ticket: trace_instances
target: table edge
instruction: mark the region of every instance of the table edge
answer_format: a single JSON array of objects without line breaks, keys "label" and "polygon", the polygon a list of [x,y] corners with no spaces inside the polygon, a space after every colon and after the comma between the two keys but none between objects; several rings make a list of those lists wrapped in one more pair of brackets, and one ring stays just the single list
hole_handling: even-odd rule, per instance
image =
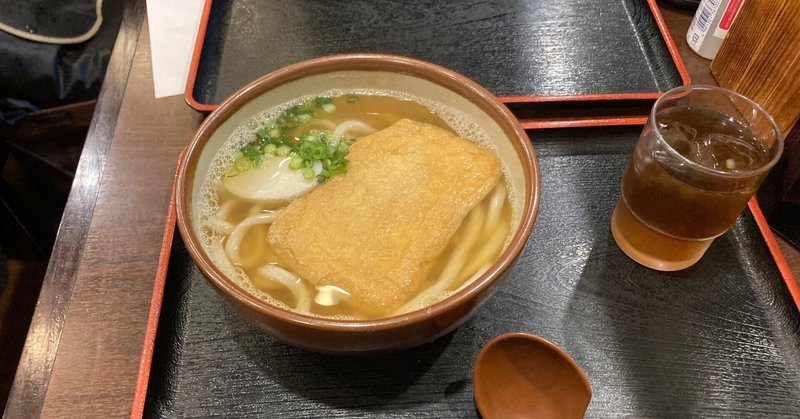
[{"label": "table edge", "polygon": [[3,416],[9,418],[40,417],[43,408],[65,321],[98,194],[101,180],[115,131],[117,118],[127,86],[127,82],[145,14],[145,0],[129,0],[125,5],[121,22],[89,129],[45,275]]}]

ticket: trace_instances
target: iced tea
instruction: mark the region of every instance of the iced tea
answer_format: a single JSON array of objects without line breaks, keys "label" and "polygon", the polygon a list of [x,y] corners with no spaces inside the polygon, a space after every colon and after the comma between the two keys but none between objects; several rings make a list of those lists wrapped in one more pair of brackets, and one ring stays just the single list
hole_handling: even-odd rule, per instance
[{"label": "iced tea", "polygon": [[[774,126],[772,135],[765,137],[764,132],[758,132],[759,126],[713,109],[696,107],[680,102],[658,109],[659,101],[637,145],[623,175],[621,196],[612,216],[611,230],[616,242],[625,253],[641,264],[658,270],[678,270],[693,265],[704,253],[715,237],[721,235],[732,225],[779,155],[782,148],[780,134]],[[688,95],[684,92],[679,97],[684,103]]]}]

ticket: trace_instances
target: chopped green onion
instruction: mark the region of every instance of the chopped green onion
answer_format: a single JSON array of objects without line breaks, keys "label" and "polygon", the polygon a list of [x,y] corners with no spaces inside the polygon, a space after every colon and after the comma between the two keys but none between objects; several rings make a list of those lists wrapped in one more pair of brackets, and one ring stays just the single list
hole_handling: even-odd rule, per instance
[{"label": "chopped green onion", "polygon": [[277,156],[284,157],[288,156],[291,152],[292,151],[290,147],[286,145],[282,145],[277,148],[276,153]]},{"label": "chopped green onion", "polygon": [[335,112],[336,108],[336,107],[334,104],[330,103],[328,104],[324,104],[322,105],[322,109],[328,114]]},{"label": "chopped green onion", "polygon": [[298,156],[294,156],[296,157],[292,157],[289,163],[288,167],[293,170],[297,170],[303,167],[304,162],[302,158]]},{"label": "chopped green onion", "polygon": [[[345,174],[348,161],[345,157],[348,153],[352,139],[333,139],[330,131],[314,129],[308,130],[293,138],[287,135],[291,130],[316,118],[321,118],[337,110],[332,98],[326,97],[318,97],[289,108],[267,125],[255,131],[255,139],[241,148],[239,156],[226,176],[234,176],[252,166],[260,166],[263,157],[271,158],[277,156],[283,157],[292,156],[288,167],[293,170],[300,170],[305,178],[310,180],[315,178],[321,184],[331,177]],[[350,104],[359,100],[358,96],[351,94],[346,99]],[[317,163],[321,166],[319,175],[314,169]]]},{"label": "chopped green onion", "polygon": [[251,143],[242,148],[241,151],[242,155],[250,159],[252,162],[257,163],[260,159],[261,154],[259,148],[258,144],[254,143]]},{"label": "chopped green onion", "polygon": [[297,115],[297,119],[299,123],[304,123],[309,121],[312,119],[313,115],[310,111],[309,113],[302,113]]},{"label": "chopped green onion", "polygon": [[236,159],[234,163],[234,167],[240,172],[244,171],[248,169],[252,166],[251,161],[247,158],[243,156]]},{"label": "chopped green onion", "polygon": [[333,103],[333,99],[328,97],[318,97],[314,99],[314,103],[319,107],[322,107],[327,104],[331,104]]}]

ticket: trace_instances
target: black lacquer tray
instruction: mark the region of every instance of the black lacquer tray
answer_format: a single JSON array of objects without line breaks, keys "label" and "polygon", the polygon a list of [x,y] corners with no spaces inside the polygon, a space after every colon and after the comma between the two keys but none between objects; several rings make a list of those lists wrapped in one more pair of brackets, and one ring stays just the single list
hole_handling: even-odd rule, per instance
[{"label": "black lacquer tray", "polygon": [[[241,87],[270,71],[310,58],[343,53],[389,53],[422,59],[450,68],[475,80],[507,103],[541,103],[566,102],[565,115],[590,123],[593,111],[584,110],[592,104],[604,115],[647,114],[650,102],[630,110],[631,103],[620,103],[616,113],[608,111],[618,101],[656,99],[662,91],[690,82],[666,28],[654,0],[622,0],[610,1],[584,0],[419,0],[415,1],[357,0],[324,1],[320,0],[241,0],[212,2],[207,0],[186,92],[187,103],[200,110],[210,110]],[[528,128],[537,127],[536,120],[523,121]]]},{"label": "black lacquer tray", "polygon": [[621,173],[640,131],[640,126],[549,130],[531,133],[541,164],[544,186],[539,217],[530,241],[498,293],[466,323],[433,343],[395,354],[369,358],[343,358],[313,353],[284,345],[239,318],[222,301],[193,264],[177,235],[173,243],[146,398],[144,417],[240,417],[413,418],[476,417],[471,378],[472,365],[481,346],[503,332],[522,331],[537,334],[564,348],[585,371],[594,391],[587,417],[797,417],[800,407],[800,315],[749,209],[745,211],[730,231],[716,240],[698,265],[680,272],[662,273],[642,267],[631,261],[615,246],[608,227],[611,212],[618,196]]}]

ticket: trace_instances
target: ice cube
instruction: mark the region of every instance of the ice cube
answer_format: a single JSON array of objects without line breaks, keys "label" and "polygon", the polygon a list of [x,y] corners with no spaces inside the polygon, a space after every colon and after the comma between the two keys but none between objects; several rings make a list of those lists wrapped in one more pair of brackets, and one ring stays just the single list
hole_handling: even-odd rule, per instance
[{"label": "ice cube", "polygon": [[659,122],[660,128],[664,139],[669,145],[679,153],[685,156],[687,155],[691,148],[691,144],[695,139],[698,131],[694,128],[678,121],[668,120]]},{"label": "ice cube", "polygon": [[756,169],[766,164],[768,157],[766,151],[757,139],[748,137],[740,137],[717,133],[709,133],[695,140],[687,157],[691,160],[703,166],[717,170],[726,171],[751,170]]}]

